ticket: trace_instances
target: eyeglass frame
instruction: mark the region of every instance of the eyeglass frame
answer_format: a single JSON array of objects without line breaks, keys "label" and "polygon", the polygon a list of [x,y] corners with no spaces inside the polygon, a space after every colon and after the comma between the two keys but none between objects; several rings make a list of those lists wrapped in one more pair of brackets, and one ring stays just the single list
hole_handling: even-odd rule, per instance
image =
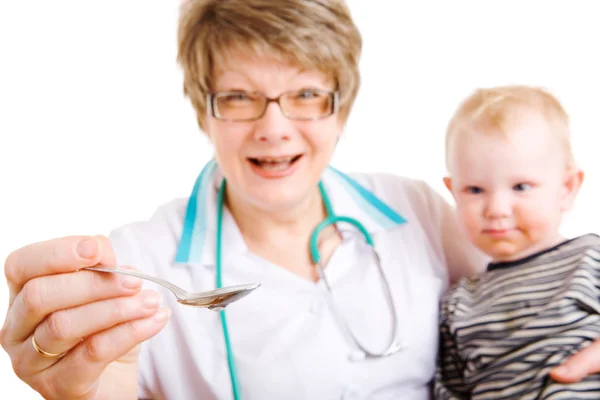
[{"label": "eyeglass frame", "polygon": [[[312,118],[293,118],[287,115],[280,103],[280,99],[286,95],[293,93],[301,92],[303,90],[295,90],[282,92],[279,96],[272,98],[265,95],[264,93],[256,91],[252,92],[240,91],[228,91],[208,93],[206,96],[208,114],[217,120],[232,122],[243,122],[256,121],[262,118],[265,114],[269,104],[273,102],[277,103],[283,115],[290,120],[303,121],[313,121],[320,120],[335,114],[339,111],[339,90],[328,91],[330,90],[311,89],[310,91],[318,93],[324,93],[329,95],[332,102],[331,111],[327,114]],[[220,95],[237,94],[239,93],[259,95],[266,100],[262,113],[256,117],[245,119],[233,119],[225,118],[216,114],[218,114],[214,104],[216,97]]]}]

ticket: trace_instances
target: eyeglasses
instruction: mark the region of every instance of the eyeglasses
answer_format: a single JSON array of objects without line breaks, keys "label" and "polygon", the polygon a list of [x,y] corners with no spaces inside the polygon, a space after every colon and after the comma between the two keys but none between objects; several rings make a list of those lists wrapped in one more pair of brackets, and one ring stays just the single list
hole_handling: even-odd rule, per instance
[{"label": "eyeglasses", "polygon": [[269,103],[274,102],[279,105],[284,116],[294,120],[316,120],[324,118],[337,112],[339,101],[339,92],[308,89],[309,90],[288,91],[275,98],[270,98],[259,92],[232,91],[215,93],[207,95],[208,111],[213,117],[220,120],[240,122],[258,120],[263,116]]}]

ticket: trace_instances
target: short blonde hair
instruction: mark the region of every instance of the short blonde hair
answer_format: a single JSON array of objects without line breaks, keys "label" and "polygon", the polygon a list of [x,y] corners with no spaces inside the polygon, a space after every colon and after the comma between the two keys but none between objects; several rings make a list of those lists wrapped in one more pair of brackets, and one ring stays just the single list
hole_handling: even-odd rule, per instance
[{"label": "short blonde hair", "polygon": [[524,85],[510,85],[476,89],[458,107],[448,125],[446,133],[446,157],[447,161],[450,145],[456,136],[479,129],[487,134],[499,133],[507,136],[518,120],[518,113],[524,111],[531,111],[539,113],[548,123],[551,128],[551,133],[559,142],[565,152],[567,168],[575,166],[570,137],[569,117],[558,99],[544,88]]},{"label": "short blonde hair", "polygon": [[301,68],[313,68],[332,76],[340,93],[339,116],[345,123],[358,91],[360,83],[358,66],[362,45],[362,38],[352,19],[344,0],[184,0],[181,9],[178,34],[178,60],[183,70],[185,95],[190,99],[195,110],[200,128],[204,129],[207,107],[206,98],[212,89],[213,73],[228,51],[235,49],[248,49],[259,55],[291,63]]}]

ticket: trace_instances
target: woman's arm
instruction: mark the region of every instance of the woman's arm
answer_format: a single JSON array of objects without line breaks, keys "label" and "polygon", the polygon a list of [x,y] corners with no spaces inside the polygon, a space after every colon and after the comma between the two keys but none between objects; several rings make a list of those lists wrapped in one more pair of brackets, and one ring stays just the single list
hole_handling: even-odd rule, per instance
[{"label": "woman's arm", "polygon": [[431,221],[424,220],[423,224],[432,241],[442,248],[444,258],[450,281],[454,283],[462,277],[484,271],[489,258],[471,244],[464,233],[460,228],[458,223],[455,209],[441,195],[425,182],[417,181],[416,187],[418,195],[416,200],[424,203],[420,207],[427,207],[423,216]]},{"label": "woman's arm", "polygon": [[441,238],[451,282],[453,283],[463,277],[484,271],[490,259],[469,242],[466,236],[459,226],[456,215],[455,209],[438,194],[441,219]]}]

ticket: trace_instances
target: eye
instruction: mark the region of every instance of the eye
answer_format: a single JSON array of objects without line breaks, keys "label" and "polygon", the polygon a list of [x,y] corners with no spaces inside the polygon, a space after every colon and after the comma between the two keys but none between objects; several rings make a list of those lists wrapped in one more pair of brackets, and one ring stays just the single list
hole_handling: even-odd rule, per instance
[{"label": "eye", "polygon": [[532,187],[532,185],[528,183],[520,183],[513,186],[513,190],[518,191],[526,191],[531,189]]},{"label": "eye", "polygon": [[302,90],[296,93],[295,98],[295,99],[302,100],[308,100],[318,98],[322,96],[321,94],[314,90],[306,89],[307,90]]},{"label": "eye", "polygon": [[223,101],[232,103],[237,102],[244,102],[252,100],[250,96],[247,94],[243,92],[230,92],[232,93],[227,93],[220,96],[220,100]]},{"label": "eye", "polygon": [[483,193],[483,189],[481,187],[473,186],[468,186],[465,188],[465,192],[471,194],[478,194]]}]

